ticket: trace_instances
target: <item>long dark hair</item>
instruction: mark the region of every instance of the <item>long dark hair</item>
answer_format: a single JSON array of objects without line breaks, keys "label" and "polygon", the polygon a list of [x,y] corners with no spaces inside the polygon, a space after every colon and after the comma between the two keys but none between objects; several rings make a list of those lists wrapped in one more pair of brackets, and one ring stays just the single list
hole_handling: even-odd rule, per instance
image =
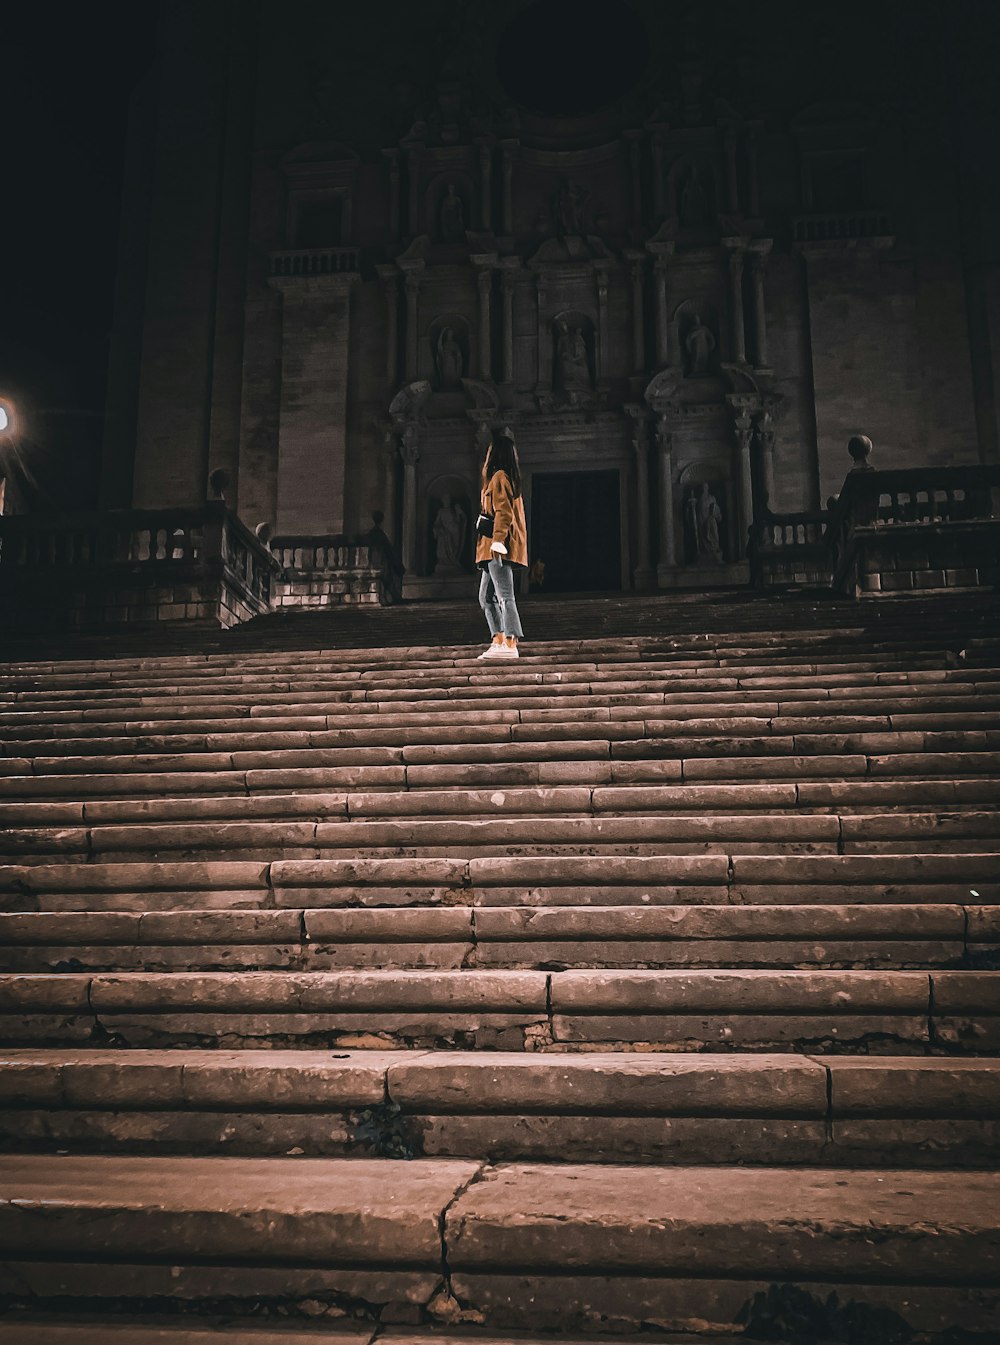
[{"label": "long dark hair", "polygon": [[517,451],[514,439],[509,429],[505,427],[491,432],[491,440],[485,456],[482,473],[482,481],[484,488],[496,472],[503,471],[510,480],[514,498],[520,497],[521,491],[521,477]]}]

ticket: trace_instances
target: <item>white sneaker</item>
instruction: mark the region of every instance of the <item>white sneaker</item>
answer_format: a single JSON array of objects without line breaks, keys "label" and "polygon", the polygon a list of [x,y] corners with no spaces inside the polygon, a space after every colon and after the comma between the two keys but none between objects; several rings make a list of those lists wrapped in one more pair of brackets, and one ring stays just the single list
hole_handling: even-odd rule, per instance
[{"label": "white sneaker", "polygon": [[495,658],[503,648],[502,645],[491,643],[484,652],[477,656],[479,660]]},{"label": "white sneaker", "polygon": [[517,646],[508,646],[503,644],[492,647],[497,651],[493,656],[502,659],[514,659],[519,658],[519,651]]}]

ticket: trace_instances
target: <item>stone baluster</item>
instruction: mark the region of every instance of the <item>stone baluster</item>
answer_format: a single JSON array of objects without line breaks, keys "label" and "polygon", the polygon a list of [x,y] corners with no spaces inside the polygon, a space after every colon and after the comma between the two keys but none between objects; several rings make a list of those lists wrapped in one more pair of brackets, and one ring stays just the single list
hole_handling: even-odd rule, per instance
[{"label": "stone baluster", "polygon": [[478,342],[478,370],[480,378],[489,380],[492,376],[491,325],[491,304],[492,270],[488,265],[480,264],[476,272],[478,295],[479,331]]},{"label": "stone baluster", "polygon": [[595,280],[597,296],[597,338],[596,345],[597,379],[599,383],[608,378],[608,273],[606,268],[598,266],[595,270]]},{"label": "stone baluster", "polygon": [[485,231],[491,230],[492,226],[492,154],[491,147],[485,143],[480,143],[479,148],[480,183],[480,227]]},{"label": "stone baluster", "polygon": [[772,247],[772,240],[754,240],[750,250],[751,268],[753,291],[753,314],[755,338],[755,367],[762,371],[768,368],[766,317],[764,290],[765,260]]},{"label": "stone baluster", "polygon": [[731,325],[732,345],[732,359],[734,363],[742,364],[746,362],[745,323],[743,297],[743,272],[745,253],[745,244],[743,240],[729,239],[723,241],[729,252]]},{"label": "stone baluster", "polygon": [[416,470],[420,457],[420,426],[413,421],[405,426],[398,451],[404,467],[402,511],[402,561],[406,571],[412,574],[416,566],[417,510]]},{"label": "stone baluster", "polygon": [[633,580],[637,589],[646,589],[652,586],[654,576],[651,561],[649,454],[648,425],[644,407],[637,404],[627,404],[625,410],[633,421],[632,444],[635,458],[636,542],[636,567]]},{"label": "stone baluster", "polygon": [[418,378],[419,347],[419,295],[423,263],[410,264],[405,268],[406,322],[406,361],[405,378],[408,383]]},{"label": "stone baluster", "polygon": [[661,576],[676,567],[676,553],[673,482],[672,433],[667,416],[661,413],[656,428],[656,437],[658,464],[659,515],[659,538],[660,542],[658,572]]},{"label": "stone baluster", "polygon": [[643,271],[644,253],[629,250],[624,254],[630,266],[632,323],[632,365],[634,373],[641,374],[645,368],[644,306],[643,299]]}]

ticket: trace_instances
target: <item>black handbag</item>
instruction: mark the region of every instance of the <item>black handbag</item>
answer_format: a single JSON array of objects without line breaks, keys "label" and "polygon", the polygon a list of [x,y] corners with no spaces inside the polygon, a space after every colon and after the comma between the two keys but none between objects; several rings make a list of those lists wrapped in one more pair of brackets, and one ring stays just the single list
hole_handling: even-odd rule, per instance
[{"label": "black handbag", "polygon": [[492,538],[493,534],[494,520],[494,516],[482,513],[477,516],[476,529],[477,535],[488,538]]}]

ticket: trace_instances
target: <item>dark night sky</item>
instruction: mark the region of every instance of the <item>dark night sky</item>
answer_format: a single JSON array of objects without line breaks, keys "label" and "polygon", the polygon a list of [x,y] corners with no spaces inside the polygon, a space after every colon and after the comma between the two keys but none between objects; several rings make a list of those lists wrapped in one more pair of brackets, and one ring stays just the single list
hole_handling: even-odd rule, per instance
[{"label": "dark night sky", "polygon": [[0,22],[0,122],[3,126],[2,300],[0,304],[0,383],[15,396],[19,391],[39,413],[54,407],[102,410],[108,333],[111,321],[122,170],[128,103],[133,86],[151,66],[157,0],[36,0],[16,6],[8,2]]}]

